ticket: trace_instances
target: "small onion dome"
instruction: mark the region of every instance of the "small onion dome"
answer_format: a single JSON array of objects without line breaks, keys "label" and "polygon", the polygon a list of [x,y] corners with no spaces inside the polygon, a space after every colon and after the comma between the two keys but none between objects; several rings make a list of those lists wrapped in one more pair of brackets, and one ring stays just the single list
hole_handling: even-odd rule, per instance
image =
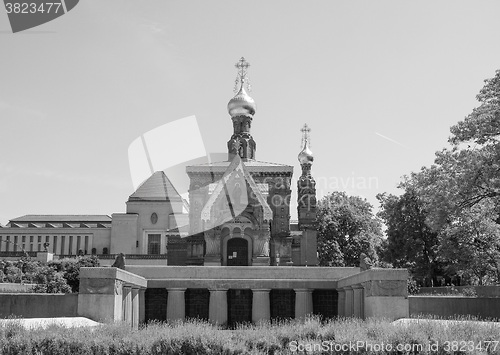
[{"label": "small onion dome", "polygon": [[231,117],[235,117],[243,115],[248,115],[253,116],[256,110],[256,105],[254,101],[246,92],[244,88],[242,82],[240,89],[236,95],[229,101],[228,106],[228,111]]},{"label": "small onion dome", "polygon": [[304,147],[298,156],[298,159],[301,165],[304,164],[308,163],[312,163],[314,159],[313,153],[312,152],[309,148],[307,142],[304,145]]}]

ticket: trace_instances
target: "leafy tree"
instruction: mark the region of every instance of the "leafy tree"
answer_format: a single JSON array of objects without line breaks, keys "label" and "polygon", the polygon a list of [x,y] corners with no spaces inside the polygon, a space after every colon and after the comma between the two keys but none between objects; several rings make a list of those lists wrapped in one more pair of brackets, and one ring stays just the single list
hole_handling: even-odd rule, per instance
[{"label": "leafy tree", "polygon": [[499,217],[493,204],[483,201],[464,211],[445,227],[441,235],[442,240],[441,245],[441,254],[450,261],[448,268],[452,273],[458,273],[471,284],[494,284],[500,282],[500,225],[494,221]]},{"label": "leafy tree", "polygon": [[408,268],[412,275],[419,279],[432,279],[436,285],[437,281],[437,276],[442,273],[442,262],[439,255],[439,242],[438,233],[432,230],[426,223],[427,213],[425,210],[422,202],[417,195],[415,190],[407,188],[405,193],[401,196],[397,196],[385,193],[377,195],[381,208],[378,215],[384,222],[386,226],[387,243],[383,255],[383,259],[397,267]]},{"label": "leafy tree", "polygon": [[477,96],[480,106],[462,121],[450,128],[452,135],[449,139],[451,149],[444,149],[436,154],[435,164],[428,168],[424,168],[418,173],[412,175],[413,184],[425,201],[430,213],[429,222],[436,228],[441,227],[465,210],[483,201],[492,201],[496,207],[500,206],[500,69],[493,78],[485,80],[485,85]]},{"label": "leafy tree", "polygon": [[462,121],[451,127],[450,147],[437,152],[434,164],[430,168],[425,167],[402,184],[407,189],[414,189],[428,212],[426,221],[440,235],[440,255],[448,261],[447,269],[448,273],[456,272],[477,283],[500,282],[498,270],[498,256],[500,252],[500,234],[498,230],[500,206],[500,71],[497,71],[495,77],[485,80],[485,85],[477,96],[480,105]]},{"label": "leafy tree", "polygon": [[343,192],[335,192],[325,197],[319,202],[317,218],[318,244],[319,261],[321,266],[359,266],[360,253],[365,253],[375,264],[378,260],[377,252],[382,242],[382,238],[381,225],[378,219],[372,214],[372,206],[364,199],[354,196],[348,196]]}]

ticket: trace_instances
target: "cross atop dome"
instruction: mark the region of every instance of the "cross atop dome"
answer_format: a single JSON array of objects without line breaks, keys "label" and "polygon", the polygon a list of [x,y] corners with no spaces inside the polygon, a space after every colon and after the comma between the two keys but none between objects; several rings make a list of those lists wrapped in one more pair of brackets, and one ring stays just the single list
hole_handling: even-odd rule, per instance
[{"label": "cross atop dome", "polygon": [[301,146],[304,146],[304,144],[309,143],[310,143],[310,136],[309,134],[311,130],[307,124],[303,124],[305,125],[299,130],[302,132],[302,139]]},{"label": "cross atop dome", "polygon": [[310,140],[310,136],[309,134],[311,130],[307,124],[304,124],[303,128],[301,128],[302,136],[302,142],[301,144],[303,148],[302,149],[298,156],[298,159],[301,165],[306,164],[310,164],[313,162],[314,158],[313,154],[309,147]]},{"label": "cross atop dome", "polygon": [[250,67],[250,63],[246,61],[245,57],[241,57],[240,59],[235,65],[238,71],[237,76],[235,80],[235,86],[233,91],[236,93],[243,87],[244,83],[246,83],[248,91],[251,91],[251,86],[248,78],[247,75],[248,68]]}]

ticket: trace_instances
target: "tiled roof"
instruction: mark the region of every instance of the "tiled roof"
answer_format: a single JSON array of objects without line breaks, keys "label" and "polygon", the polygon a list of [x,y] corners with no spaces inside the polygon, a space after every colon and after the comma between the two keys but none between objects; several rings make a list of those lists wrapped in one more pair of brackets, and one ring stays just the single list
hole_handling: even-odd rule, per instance
[{"label": "tiled roof", "polygon": [[63,223],[67,222],[72,223],[111,223],[111,217],[107,215],[26,215],[24,216],[15,218],[10,220],[9,222],[30,223],[40,224],[41,223]]},{"label": "tiled roof", "polygon": [[[247,160],[249,161],[244,161],[244,165],[250,173],[263,171],[270,172],[293,172],[293,167],[289,165],[267,162],[252,160]],[[229,161],[223,161],[219,162],[207,163],[189,166],[185,167],[187,172],[204,172],[208,171],[221,172],[225,172],[229,166],[231,162]]]},{"label": "tiled roof", "polygon": [[140,185],[136,191],[129,197],[129,201],[177,201],[182,202],[182,199],[180,195],[163,171],[157,171],[150,177]]}]

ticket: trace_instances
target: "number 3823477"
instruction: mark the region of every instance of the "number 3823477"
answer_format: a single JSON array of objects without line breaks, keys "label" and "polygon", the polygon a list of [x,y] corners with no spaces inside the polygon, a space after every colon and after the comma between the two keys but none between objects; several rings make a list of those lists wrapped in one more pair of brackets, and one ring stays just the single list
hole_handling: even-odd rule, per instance
[{"label": "number 3823477", "polygon": [[30,14],[39,13],[58,13],[60,9],[64,11],[61,7],[61,2],[57,3],[52,3],[48,2],[46,3],[37,4],[35,3],[5,3],[6,11],[9,15],[10,13],[19,14],[25,14],[32,13]]}]

